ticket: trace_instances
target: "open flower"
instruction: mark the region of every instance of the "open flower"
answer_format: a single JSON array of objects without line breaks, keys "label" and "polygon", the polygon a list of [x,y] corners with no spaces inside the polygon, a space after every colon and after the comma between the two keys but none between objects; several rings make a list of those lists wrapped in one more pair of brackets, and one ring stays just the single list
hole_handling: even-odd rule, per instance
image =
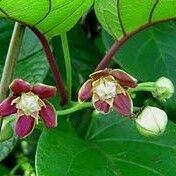
[{"label": "open flower", "polygon": [[79,91],[78,97],[80,101],[84,101],[89,99],[92,98],[93,106],[99,111],[103,113],[108,113],[112,107],[121,114],[125,116],[129,116],[132,114],[133,108],[133,104],[131,98],[127,92],[126,91],[129,87],[133,88],[137,86],[137,80],[125,72],[119,69],[105,69],[96,72],[90,75],[90,79],[88,80],[84,83]]},{"label": "open flower", "polygon": [[17,113],[17,119],[15,129],[17,135],[21,138],[23,138],[27,136],[31,133],[35,126],[35,124],[38,124],[38,119],[42,119],[46,127],[51,128],[53,128],[57,126],[57,122],[55,110],[53,106],[45,100],[56,95],[56,89],[55,87],[42,84],[37,84],[33,86],[29,84],[29,83],[25,81],[20,79],[16,79],[11,83],[10,87],[11,91],[12,89],[13,95],[7,98],[3,101],[0,104],[0,116],[3,117],[13,114]]}]

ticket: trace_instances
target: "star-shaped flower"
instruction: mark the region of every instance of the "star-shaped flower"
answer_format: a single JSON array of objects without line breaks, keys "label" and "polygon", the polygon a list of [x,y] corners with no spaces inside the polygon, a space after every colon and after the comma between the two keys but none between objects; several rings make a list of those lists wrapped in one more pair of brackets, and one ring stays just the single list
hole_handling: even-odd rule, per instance
[{"label": "star-shaped flower", "polygon": [[90,79],[88,80],[84,83],[79,91],[78,98],[80,101],[84,101],[89,99],[92,98],[92,101],[94,108],[103,113],[107,113],[113,108],[118,112],[124,116],[128,116],[132,115],[133,108],[133,104],[131,98],[127,92],[126,90],[130,87],[133,88],[137,86],[137,80],[125,72],[119,69],[105,69],[96,72],[90,75]]},{"label": "star-shaped flower", "polygon": [[43,84],[37,84],[32,86],[32,85],[25,81],[20,79],[16,79],[11,83],[10,88],[13,93],[13,95],[6,98],[5,100],[0,103],[0,117],[4,117],[17,113],[17,119],[15,127],[16,134],[21,138],[23,138],[29,135],[33,130],[35,126],[35,124],[38,124],[38,120],[42,119],[46,127],[51,128],[53,128],[57,126],[57,118],[55,110],[53,106],[46,101],[46,99],[50,98],[56,95],[56,88],[52,86],[50,86]]}]

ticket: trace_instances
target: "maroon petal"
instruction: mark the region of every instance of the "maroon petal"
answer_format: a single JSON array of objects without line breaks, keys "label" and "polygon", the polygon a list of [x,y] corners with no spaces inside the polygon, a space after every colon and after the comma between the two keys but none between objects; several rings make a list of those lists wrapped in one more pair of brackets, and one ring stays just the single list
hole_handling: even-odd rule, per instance
[{"label": "maroon petal", "polygon": [[94,105],[95,109],[103,113],[108,113],[110,109],[110,105],[104,101],[98,100],[100,101],[95,102]]},{"label": "maroon petal", "polygon": [[57,91],[56,87],[52,86],[50,86],[43,84],[39,83],[41,84],[37,84],[33,86],[32,92],[35,94],[39,95],[39,96],[41,99],[53,97],[55,96]]},{"label": "maroon petal", "polygon": [[113,69],[115,70],[111,70],[110,73],[119,83],[122,87],[131,87],[133,88],[137,86],[137,80],[131,76],[127,73],[119,69]]},{"label": "maroon petal", "polygon": [[9,87],[13,92],[15,95],[20,95],[21,93],[25,93],[31,91],[32,86],[27,82],[21,79],[15,79],[10,85]]},{"label": "maroon petal", "polygon": [[97,71],[91,74],[90,76],[94,81],[102,77],[105,77],[111,75],[109,73],[111,69],[107,69],[106,67],[106,69]]},{"label": "maroon petal", "polygon": [[92,79],[91,81],[90,79],[86,81],[82,86],[79,91],[78,95],[78,99],[82,101],[84,101],[90,99],[92,96]]},{"label": "maroon petal", "polygon": [[43,106],[39,113],[39,114],[44,122],[46,127],[49,128],[53,128],[57,126],[57,115],[55,109],[51,104],[47,103],[46,102],[46,106]]},{"label": "maroon petal", "polygon": [[13,114],[17,112],[17,110],[15,106],[15,105],[10,104],[12,103],[12,101],[17,97],[9,97],[7,98],[0,103],[0,116],[2,117],[7,116]]},{"label": "maroon petal", "polygon": [[15,130],[18,137],[19,135],[19,138],[24,138],[28,136],[33,130],[35,126],[35,119],[30,116],[22,115],[24,116],[19,117],[16,123]]},{"label": "maroon petal", "polygon": [[129,116],[132,115],[133,107],[133,103],[130,96],[127,94],[126,95],[122,94],[118,94],[114,99],[114,107],[116,111],[125,116]]}]

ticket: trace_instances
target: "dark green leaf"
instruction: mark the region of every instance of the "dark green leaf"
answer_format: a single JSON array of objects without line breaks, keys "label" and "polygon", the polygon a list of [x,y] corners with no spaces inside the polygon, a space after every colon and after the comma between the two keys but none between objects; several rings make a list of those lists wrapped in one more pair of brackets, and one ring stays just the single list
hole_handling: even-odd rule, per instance
[{"label": "dark green leaf", "polygon": [[27,30],[24,37],[20,54],[15,71],[15,77],[24,79],[30,82],[31,83],[43,82],[44,78],[45,78],[49,68],[46,57],[43,52],[42,48],[39,42],[32,32],[28,30]]},{"label": "dark green leaf", "polygon": [[143,175],[148,176],[175,176],[176,172],[176,141],[175,143],[176,127],[174,124],[170,123],[164,136],[152,139],[143,137],[139,135],[132,120],[123,117],[119,117],[115,112],[106,116],[95,114],[93,118],[92,127],[88,134],[88,140],[86,141],[76,136],[70,128],[66,125],[53,130],[45,130],[42,135],[39,141],[38,146],[36,160],[36,167],[38,176],[46,176],[50,175],[55,176],[59,175],[76,176],[139,176]]},{"label": "dark green leaf", "polygon": [[[89,74],[91,74],[94,70],[102,57],[102,53],[100,52],[98,47],[96,46],[95,41],[88,38],[79,25],[75,26],[72,30],[68,32],[68,41],[71,55],[73,74],[73,80],[74,84],[73,85],[76,90],[76,92],[82,82],[88,79]],[[59,37],[55,37],[52,42],[54,50],[54,53],[57,59],[61,72],[64,77],[65,74],[65,68],[63,55],[61,42]]]},{"label": "dark green leaf", "polygon": [[[176,78],[175,74],[176,70],[175,71],[176,65],[176,49],[175,45],[176,37],[176,22],[169,22],[167,23],[158,25],[138,34],[127,41],[114,57],[114,61],[120,65],[124,69],[135,77],[140,81],[156,81],[160,76],[165,76],[172,80],[172,81],[176,87]],[[114,41],[111,36],[104,32],[103,37],[104,43],[107,49],[109,49]],[[171,108],[175,109],[176,105],[176,93],[173,98],[169,103]]]},{"label": "dark green leaf", "polygon": [[[1,150],[0,155],[0,161],[1,161],[6,158],[13,149],[15,146],[17,142],[17,138],[15,132],[14,134],[14,130],[13,133],[12,138],[11,136],[8,140],[2,141],[0,141],[0,152]],[[11,128],[14,128],[15,124],[14,126],[14,121],[12,121],[10,120],[8,124],[11,125]]]},{"label": "dark green leaf", "polygon": [[2,19],[0,21],[0,47],[1,45],[0,50],[0,62],[1,66],[3,64],[5,59],[5,55],[7,51],[9,44],[13,28],[13,23],[9,21]]},{"label": "dark green leaf", "polygon": [[[48,63],[46,57],[43,52],[43,50],[40,44],[40,43],[33,33],[28,30],[26,30],[23,41],[22,46],[20,53],[17,63],[14,77],[17,78],[21,78],[26,80],[32,83],[40,82],[44,82],[43,81],[47,73],[49,68]],[[13,27],[13,23],[3,20],[0,23],[1,24],[2,22],[2,25],[0,25],[0,42],[3,42],[0,52],[0,73],[2,73],[4,62],[6,57],[7,51],[11,36]],[[1,30],[2,31],[4,32],[2,34]]]}]

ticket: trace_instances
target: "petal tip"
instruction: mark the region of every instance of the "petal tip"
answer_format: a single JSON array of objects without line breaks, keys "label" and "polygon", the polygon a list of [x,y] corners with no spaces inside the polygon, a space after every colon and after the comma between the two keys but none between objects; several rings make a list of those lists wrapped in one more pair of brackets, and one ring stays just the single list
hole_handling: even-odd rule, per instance
[{"label": "petal tip", "polygon": [[12,104],[12,100],[13,101],[15,97],[9,97],[7,98],[0,103],[0,116],[3,117],[13,114],[17,112],[17,110],[15,106],[15,105]]},{"label": "petal tip", "polygon": [[28,84],[28,82],[21,79],[17,79],[13,80],[9,87],[9,89],[11,89],[14,94],[21,94],[23,91],[25,93],[30,91],[31,90],[31,86],[29,82]]},{"label": "petal tip", "polygon": [[35,85],[34,84],[32,91],[34,93],[38,95],[39,95],[39,97],[43,99],[46,98],[50,98],[55,96],[57,92],[57,88],[54,86],[50,86],[45,84],[39,83]]},{"label": "petal tip", "polygon": [[118,82],[119,80],[119,84],[123,87],[131,87],[133,88],[137,86],[137,79],[136,79],[124,71],[119,69],[114,69],[110,71],[110,73]]}]

